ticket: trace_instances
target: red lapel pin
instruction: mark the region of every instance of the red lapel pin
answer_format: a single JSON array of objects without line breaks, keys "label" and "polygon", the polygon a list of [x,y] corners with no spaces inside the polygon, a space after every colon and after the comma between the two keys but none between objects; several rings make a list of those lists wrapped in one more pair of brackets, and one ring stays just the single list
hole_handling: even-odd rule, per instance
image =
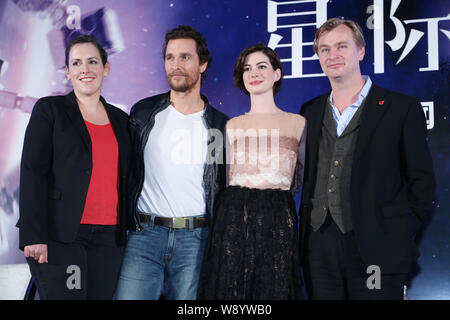
[{"label": "red lapel pin", "polygon": [[381,105],[379,106],[384,105],[384,101],[382,100],[380,101],[378,101],[378,104]]}]

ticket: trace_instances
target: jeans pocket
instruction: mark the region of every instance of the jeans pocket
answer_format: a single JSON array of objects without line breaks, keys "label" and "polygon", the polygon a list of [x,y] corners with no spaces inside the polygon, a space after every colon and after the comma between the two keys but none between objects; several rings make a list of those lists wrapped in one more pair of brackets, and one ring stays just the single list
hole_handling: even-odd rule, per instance
[{"label": "jeans pocket", "polygon": [[133,236],[138,236],[144,233],[145,229],[147,226],[145,225],[144,224],[140,230],[128,230],[128,237]]},{"label": "jeans pocket", "polygon": [[196,238],[200,240],[206,240],[208,237],[209,232],[209,228],[197,228],[193,230],[193,232]]},{"label": "jeans pocket", "polygon": [[403,216],[409,214],[409,210],[406,204],[396,204],[392,205],[388,205],[381,207],[381,212],[383,217],[386,218],[395,218],[401,216]]}]

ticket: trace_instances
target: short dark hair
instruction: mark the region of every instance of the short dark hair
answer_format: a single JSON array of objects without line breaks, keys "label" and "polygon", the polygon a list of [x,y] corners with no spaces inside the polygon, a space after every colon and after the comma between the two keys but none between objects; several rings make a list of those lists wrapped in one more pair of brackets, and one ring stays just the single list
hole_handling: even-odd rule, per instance
[{"label": "short dark hair", "polygon": [[209,50],[205,39],[200,33],[190,26],[181,25],[166,33],[165,38],[165,43],[163,49],[163,59],[165,59],[166,51],[169,40],[182,39],[191,39],[195,40],[197,49],[197,53],[199,57],[200,64],[207,62],[207,66],[201,77],[203,81],[206,77],[206,71],[210,66],[212,61],[212,57]]},{"label": "short dark hair", "polygon": [[275,70],[280,69],[281,73],[281,77],[278,81],[274,83],[273,90],[274,95],[279,92],[282,82],[284,73],[282,67],[280,59],[276,53],[269,47],[264,44],[257,44],[244,49],[241,53],[236,62],[233,76],[235,85],[245,93],[245,94],[249,95],[249,93],[246,89],[243,80],[244,66],[246,62],[247,57],[252,53],[257,52],[261,52],[268,57],[274,71]]},{"label": "short dark hair", "polygon": [[66,45],[65,56],[65,64],[68,68],[69,64],[69,57],[70,51],[73,46],[77,44],[84,43],[89,43],[93,44],[98,50],[103,64],[104,66],[107,62],[108,55],[103,47],[94,36],[90,35],[81,35],[71,40],[67,46]]}]

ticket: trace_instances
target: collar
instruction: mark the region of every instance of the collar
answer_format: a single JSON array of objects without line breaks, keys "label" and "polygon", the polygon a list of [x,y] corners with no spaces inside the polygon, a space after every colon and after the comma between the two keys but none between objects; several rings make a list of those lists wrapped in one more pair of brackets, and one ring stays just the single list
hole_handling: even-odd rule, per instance
[{"label": "collar", "polygon": [[[372,82],[369,76],[367,75],[363,75],[363,77],[365,80],[366,81],[365,84],[359,94],[358,99],[356,102],[351,105],[357,108],[359,107],[365,98],[368,94],[372,85]],[[329,97],[330,104],[333,108],[334,106],[332,102],[333,94],[332,90]]]}]

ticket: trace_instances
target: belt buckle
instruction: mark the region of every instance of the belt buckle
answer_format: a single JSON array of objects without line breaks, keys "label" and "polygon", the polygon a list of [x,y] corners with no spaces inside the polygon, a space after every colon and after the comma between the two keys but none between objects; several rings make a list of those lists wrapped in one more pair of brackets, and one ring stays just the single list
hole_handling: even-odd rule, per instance
[{"label": "belt buckle", "polygon": [[173,218],[172,225],[173,228],[186,228],[186,219],[184,218]]}]

